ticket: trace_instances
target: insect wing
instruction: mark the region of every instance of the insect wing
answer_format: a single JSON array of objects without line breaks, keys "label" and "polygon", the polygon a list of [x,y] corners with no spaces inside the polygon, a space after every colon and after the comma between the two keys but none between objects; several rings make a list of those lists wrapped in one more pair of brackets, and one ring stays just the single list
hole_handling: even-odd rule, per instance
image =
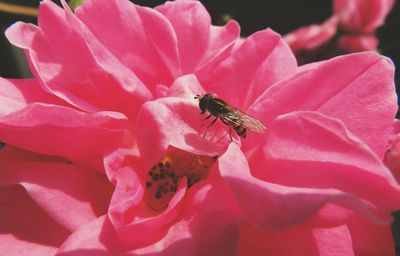
[{"label": "insect wing", "polygon": [[246,114],[245,113],[242,117],[241,115],[241,120],[246,128],[248,128],[253,132],[260,133],[264,133],[266,129],[262,122]]},{"label": "insect wing", "polygon": [[226,121],[240,126],[244,126],[244,127],[249,129],[253,132],[260,133],[264,133],[266,129],[266,127],[258,120],[235,108],[232,108],[230,112],[222,114],[221,117],[222,118]]}]

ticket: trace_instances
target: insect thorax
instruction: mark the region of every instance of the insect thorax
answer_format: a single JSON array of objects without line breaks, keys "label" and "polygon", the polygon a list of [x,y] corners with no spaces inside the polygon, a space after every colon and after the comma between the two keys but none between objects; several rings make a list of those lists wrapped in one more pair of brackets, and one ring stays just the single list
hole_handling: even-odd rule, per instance
[{"label": "insect thorax", "polygon": [[208,102],[207,109],[210,113],[216,116],[226,113],[227,113],[230,111],[228,106],[225,101],[222,100],[217,98],[214,98]]}]

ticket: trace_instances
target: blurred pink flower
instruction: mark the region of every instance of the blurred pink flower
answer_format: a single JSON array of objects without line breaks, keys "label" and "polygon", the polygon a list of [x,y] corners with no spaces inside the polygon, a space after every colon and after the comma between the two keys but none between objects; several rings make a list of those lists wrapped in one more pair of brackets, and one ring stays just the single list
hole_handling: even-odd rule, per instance
[{"label": "blurred pink flower", "polygon": [[392,8],[394,4],[395,0],[334,0],[333,3],[334,15],[338,16],[340,21],[341,28],[347,32],[350,33],[360,34],[363,33],[365,34],[372,33],[380,26],[384,23],[385,18]]},{"label": "blurred pink flower", "polygon": [[333,15],[322,24],[316,24],[300,28],[285,35],[285,39],[295,54],[300,64],[307,63],[317,60],[326,59],[342,54],[378,49],[379,40],[375,36],[375,30],[384,23],[386,17],[394,5],[394,0],[333,0]]},{"label": "blurred pink flower", "polygon": [[[65,4],[63,10],[49,0],[41,2],[38,26],[18,22],[6,31],[7,37],[13,44],[25,49],[34,77],[26,80],[0,79],[0,140],[7,144],[0,152],[0,219],[0,251],[6,255],[350,255],[394,255],[394,247],[390,230],[391,212],[400,208],[400,188],[382,161],[397,108],[393,80],[393,64],[385,58],[372,52],[349,55],[297,68],[295,57],[280,36],[269,29],[258,32],[243,40],[239,39],[239,25],[233,21],[222,27],[212,26],[207,12],[198,0],[169,2],[154,9],[137,6],[126,0],[89,0],[72,13]],[[211,92],[262,121],[269,128],[265,134],[250,134],[245,141],[236,136],[230,141],[227,127],[220,122],[209,128],[204,139],[204,121],[194,95]]]}]

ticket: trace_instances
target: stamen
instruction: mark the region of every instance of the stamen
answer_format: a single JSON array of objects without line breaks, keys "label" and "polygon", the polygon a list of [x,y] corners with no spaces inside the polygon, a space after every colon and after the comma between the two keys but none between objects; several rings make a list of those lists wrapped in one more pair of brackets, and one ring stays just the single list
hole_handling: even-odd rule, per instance
[{"label": "stamen", "polygon": [[151,169],[148,173],[148,179],[146,183],[146,191],[145,195],[147,204],[152,210],[161,211],[167,208],[170,201],[177,190],[180,181],[183,177],[187,177],[187,187],[190,188],[199,181],[206,179],[216,159],[215,157],[197,155],[176,149],[173,149],[160,161],[155,165]]}]

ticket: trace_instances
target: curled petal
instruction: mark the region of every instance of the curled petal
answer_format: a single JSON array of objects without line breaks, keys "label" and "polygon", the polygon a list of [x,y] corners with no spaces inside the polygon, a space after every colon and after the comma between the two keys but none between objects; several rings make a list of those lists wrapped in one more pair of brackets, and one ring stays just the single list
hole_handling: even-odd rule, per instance
[{"label": "curled petal", "polygon": [[381,157],[383,157],[392,128],[394,117],[397,110],[397,101],[393,82],[394,70],[393,64],[386,58],[371,52],[364,52],[334,58],[324,62],[314,64],[302,69],[295,75],[272,86],[263,93],[248,111],[261,119],[268,126],[279,115],[299,110],[316,110],[343,121],[350,131],[360,138]]},{"label": "curled petal", "polygon": [[56,156],[61,156],[73,161],[79,162],[101,171],[103,170],[102,163],[98,156],[102,156],[106,149],[124,141],[127,136],[128,119],[119,113],[113,112],[101,112],[94,114],[87,114],[65,107],[54,105],[37,103],[33,103],[21,110],[0,118],[0,141],[25,149],[36,152]]},{"label": "curled petal", "polygon": [[[164,84],[170,84],[173,79],[167,65],[157,51],[157,46],[153,45],[154,42],[147,36],[148,30],[148,26],[144,22],[148,23],[152,25],[157,24],[157,22],[167,24],[166,20],[154,10],[152,10],[138,6],[126,0],[113,0],[109,1],[95,0],[87,1],[76,10],[76,15],[90,30],[107,49],[109,51],[134,73],[154,92],[154,86],[159,83]],[[168,45],[169,39],[174,44],[171,30],[166,30],[171,33],[165,33],[163,38],[166,45]]]},{"label": "curled petal", "polygon": [[[34,74],[41,82],[42,87],[47,91],[84,110],[92,112],[112,108],[109,91],[113,91],[114,97],[122,102],[126,101],[128,96],[135,98],[132,102],[143,102],[143,100],[151,98],[151,94],[141,81],[101,44],[87,28],[73,15],[69,9],[63,10],[51,1],[43,1],[40,6],[38,26],[18,22],[7,30],[6,34],[9,40],[17,46],[27,50],[29,60]],[[138,110],[138,106],[130,104],[131,108]],[[96,98],[92,95],[101,89]],[[127,114],[133,111],[125,108]],[[64,50],[67,44],[69,50]]]},{"label": "curled petal", "polygon": [[40,102],[61,105],[65,104],[60,100],[52,95],[48,94],[41,88],[39,83],[34,79],[8,79],[0,78],[0,116],[4,116],[11,113],[22,109],[31,103],[36,102]]},{"label": "curled petal", "polygon": [[[116,185],[109,207],[109,212],[110,220],[116,228],[120,228],[129,223],[133,219],[135,214],[137,214],[138,205],[140,204],[143,199],[144,189],[144,185],[139,179],[136,173],[132,169],[127,166],[120,168],[115,172],[112,181]],[[108,165],[108,170],[110,167]]]},{"label": "curled petal", "polygon": [[163,5],[158,6],[156,10],[163,14],[169,21],[172,25],[175,33],[179,50],[179,54],[183,74],[193,71],[204,55],[207,49],[209,40],[211,23],[211,18],[203,5],[197,1],[178,1],[174,2],[167,2]]},{"label": "curled petal", "polygon": [[239,41],[240,33],[240,27],[238,23],[234,20],[230,20],[225,25],[221,27],[217,26],[211,26],[209,40],[207,49],[196,69],[195,73],[198,77],[202,77],[202,80],[207,80],[213,69],[228,57],[236,43]]},{"label": "curled petal", "polygon": [[[162,13],[166,17],[173,28],[174,34],[178,48],[179,59],[181,74],[195,73],[198,77],[207,80],[215,67],[219,66],[222,61],[229,57],[229,55],[235,43],[239,39],[240,33],[240,26],[234,21],[230,21],[224,26],[212,26],[210,17],[207,11],[201,3],[196,1],[176,1],[174,2],[169,2],[156,8],[156,10]],[[163,40],[158,42],[162,44],[166,44]],[[179,77],[175,76],[175,79]]]},{"label": "curled petal", "polygon": [[206,77],[208,69],[225,59],[239,36],[239,25],[233,21],[222,27],[212,26],[210,17],[201,2],[191,1],[183,1],[169,2],[154,9],[147,8],[135,5],[126,0],[114,0],[110,1],[92,0],[85,3],[76,10],[76,14],[80,19],[109,51],[138,76],[150,89],[154,93],[158,84],[170,85],[175,79],[184,74],[193,73],[203,73]]},{"label": "curled petal", "polygon": [[176,97],[193,100],[196,95],[201,95],[205,93],[206,93],[195,75],[188,75],[180,77],[176,80],[168,90],[166,94],[166,96],[171,97]]},{"label": "curled petal", "polygon": [[[209,79],[200,75],[200,82],[205,85],[205,89],[209,92],[215,93],[220,97],[226,100],[231,104],[244,110],[267,88],[275,82],[295,72],[297,66],[295,58],[287,45],[278,34],[269,29],[255,33],[247,38],[239,47],[230,54],[230,56],[210,70],[211,74],[208,75]],[[244,97],[236,97],[240,95]]]},{"label": "curled petal", "polygon": [[172,78],[176,78],[182,75],[182,66],[179,54],[179,50],[177,40],[178,40],[172,25],[165,16],[158,12],[152,9],[148,8],[139,8],[139,14],[147,36],[159,55],[162,60],[168,68],[170,75],[171,73]]}]

